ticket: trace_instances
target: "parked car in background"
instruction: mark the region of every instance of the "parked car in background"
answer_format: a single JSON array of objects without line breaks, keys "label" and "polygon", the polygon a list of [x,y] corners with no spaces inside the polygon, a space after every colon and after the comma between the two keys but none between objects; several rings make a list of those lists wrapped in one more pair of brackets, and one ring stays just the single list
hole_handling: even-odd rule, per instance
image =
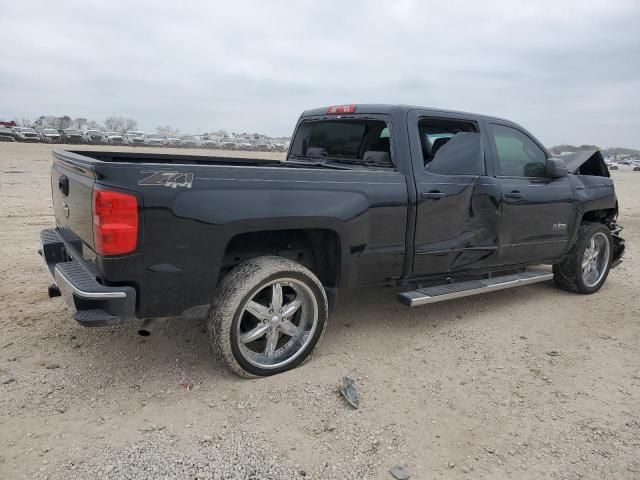
[{"label": "parked car in background", "polygon": [[166,144],[166,139],[162,135],[155,133],[146,133],[148,134],[144,134],[144,144],[150,146],[165,146]]},{"label": "parked car in background", "polygon": [[144,132],[140,131],[129,131],[125,136],[126,139],[130,146],[141,146],[145,144]]},{"label": "parked car in background", "polygon": [[176,136],[167,136],[166,139],[166,145],[172,147],[181,147],[182,145],[182,139]]},{"label": "parked car in background", "polygon": [[123,145],[126,143],[125,139],[120,133],[116,132],[107,132],[104,134],[105,142],[106,144],[110,144]]},{"label": "parked car in background", "polygon": [[97,130],[86,130],[83,135],[84,135],[84,142],[88,144],[104,144],[104,132]]},{"label": "parked car in background", "polygon": [[38,134],[40,139],[43,143],[61,143],[61,136],[57,129],[51,128],[43,128],[38,130]]},{"label": "parked car in background", "polygon": [[10,128],[2,126],[0,126],[0,142],[13,142],[17,140],[17,134]]},{"label": "parked car in background", "polygon": [[233,150],[237,149],[238,147],[237,143],[232,139],[228,138],[222,138],[220,142],[220,148],[224,149]]},{"label": "parked car in background", "polygon": [[180,136],[180,137],[182,144],[182,146],[187,147],[197,147],[198,145],[196,138],[196,137],[190,134],[184,134]]},{"label": "parked car in background", "polygon": [[28,127],[13,127],[13,131],[16,135],[16,140],[23,142],[40,142],[40,139],[36,130],[32,128]]},{"label": "parked car in background", "polygon": [[80,144],[84,143],[83,134],[79,130],[70,128],[59,130],[60,136],[61,134],[61,139],[63,143],[72,144]]},{"label": "parked car in background", "polygon": [[205,148],[219,148],[220,144],[218,139],[208,138],[202,138],[200,141],[200,147]]}]

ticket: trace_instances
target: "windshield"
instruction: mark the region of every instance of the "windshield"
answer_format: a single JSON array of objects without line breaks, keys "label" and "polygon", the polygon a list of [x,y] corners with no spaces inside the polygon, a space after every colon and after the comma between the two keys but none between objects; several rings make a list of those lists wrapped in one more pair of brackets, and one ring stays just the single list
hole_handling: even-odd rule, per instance
[{"label": "windshield", "polygon": [[79,131],[74,129],[66,129],[63,131],[67,134],[79,134]]},{"label": "windshield", "polygon": [[20,132],[29,133],[36,133],[36,131],[32,128],[20,128],[19,130]]},{"label": "windshield", "polygon": [[42,131],[46,134],[58,134],[58,131],[54,129],[45,129]]}]

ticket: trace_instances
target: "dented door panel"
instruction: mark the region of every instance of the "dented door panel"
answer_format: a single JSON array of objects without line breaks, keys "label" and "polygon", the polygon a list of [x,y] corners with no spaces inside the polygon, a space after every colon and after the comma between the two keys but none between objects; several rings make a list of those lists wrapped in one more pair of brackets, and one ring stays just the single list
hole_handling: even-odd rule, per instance
[{"label": "dented door panel", "polygon": [[[417,185],[419,193],[415,239],[415,250],[414,271],[418,276],[442,273],[471,268],[484,268],[498,264],[498,240],[500,188],[496,181],[488,177],[456,176],[443,176],[426,174]],[[435,198],[428,196],[432,192],[441,192],[443,197]]]}]

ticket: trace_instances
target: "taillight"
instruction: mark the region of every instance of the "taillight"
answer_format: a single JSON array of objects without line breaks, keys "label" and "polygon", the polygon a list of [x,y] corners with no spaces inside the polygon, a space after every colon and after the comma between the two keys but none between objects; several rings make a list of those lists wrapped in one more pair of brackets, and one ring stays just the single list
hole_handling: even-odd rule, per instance
[{"label": "taillight", "polygon": [[354,104],[349,104],[351,105],[346,105],[332,106],[328,108],[327,113],[328,114],[342,114],[355,113],[356,109],[356,105]]},{"label": "taillight", "polygon": [[98,255],[114,255],[130,253],[135,250],[137,244],[138,230],[138,211],[137,198],[133,195],[109,190],[105,190],[94,187],[93,192],[93,227],[95,250]]}]

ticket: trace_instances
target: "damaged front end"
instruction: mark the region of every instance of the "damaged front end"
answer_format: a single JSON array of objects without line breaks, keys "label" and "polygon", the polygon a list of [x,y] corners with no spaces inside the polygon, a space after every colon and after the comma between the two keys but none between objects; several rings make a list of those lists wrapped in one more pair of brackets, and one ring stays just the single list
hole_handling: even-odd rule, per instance
[{"label": "damaged front end", "polygon": [[619,233],[623,230],[623,227],[614,221],[609,224],[608,227],[611,231],[613,243],[612,247],[613,249],[612,253],[611,268],[617,267],[622,261],[622,257],[624,253],[626,247],[624,239],[620,237]]},{"label": "damaged front end", "polygon": [[[588,212],[590,220],[605,223],[611,231],[612,239],[612,249],[611,268],[615,268],[621,263],[625,248],[625,240],[619,237],[623,227],[617,223],[618,206],[614,193],[612,179],[609,184],[605,184],[593,177],[600,177],[611,178],[609,170],[602,154],[598,149],[589,151],[582,151],[563,155],[559,157],[565,164],[569,172],[575,175],[578,180],[577,198],[586,205],[593,204],[594,210]],[[600,203],[602,198],[606,196],[606,189],[610,189],[612,202],[615,202],[615,208],[608,208]]]}]

